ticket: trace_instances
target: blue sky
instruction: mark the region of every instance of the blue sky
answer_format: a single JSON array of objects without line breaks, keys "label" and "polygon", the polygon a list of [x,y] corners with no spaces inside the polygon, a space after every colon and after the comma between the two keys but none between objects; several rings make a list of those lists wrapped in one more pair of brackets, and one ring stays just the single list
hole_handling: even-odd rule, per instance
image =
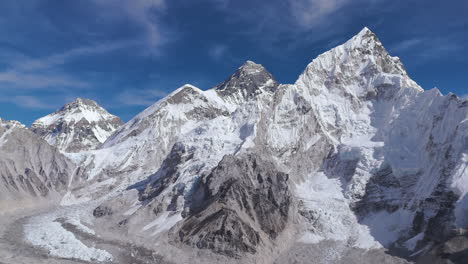
[{"label": "blue sky", "polygon": [[376,33],[392,55],[400,57],[412,78],[426,89],[437,87],[444,93],[452,92],[465,96],[468,92],[468,1],[462,0],[445,1],[413,0],[224,0],[86,0],[76,1],[52,0],[0,1],[0,118],[18,120],[28,125],[34,120],[55,110],[65,103],[79,96],[94,99],[112,113],[128,120],[149,105],[187,82],[206,90],[222,81],[246,60],[250,59],[265,66],[280,83],[292,83],[313,58],[350,38],[366,26]]}]

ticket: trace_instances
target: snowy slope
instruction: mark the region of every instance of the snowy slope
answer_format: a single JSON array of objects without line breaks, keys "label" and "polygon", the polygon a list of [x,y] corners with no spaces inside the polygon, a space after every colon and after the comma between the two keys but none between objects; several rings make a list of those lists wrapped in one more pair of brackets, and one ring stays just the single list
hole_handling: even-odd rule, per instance
[{"label": "snowy slope", "polygon": [[64,152],[78,152],[80,151],[94,149],[106,140],[122,123],[119,118],[109,113],[95,102],[88,99],[78,98],[72,102],[67,104],[55,112],[39,119],[33,122],[30,129],[51,144],[57,147]]},{"label": "snowy slope", "polygon": [[[267,70],[249,60],[223,82],[211,89],[204,91],[187,84],[151,106],[119,128],[99,148],[69,155],[81,166],[61,204],[75,207],[99,204],[92,214],[71,212],[73,222],[78,223],[82,217],[100,227],[100,235],[147,246],[175,262],[196,261],[189,256],[204,256],[206,250],[230,257],[240,258],[244,263],[272,263],[277,257],[298,245],[322,245],[331,241],[343,247],[370,250],[390,249],[405,257],[423,255],[453,236],[455,230],[468,229],[468,130],[468,101],[451,94],[444,96],[435,89],[425,91],[409,77],[399,59],[390,55],[374,33],[366,28],[343,44],[320,55],[309,64],[293,85],[279,85]],[[44,235],[48,217],[34,232]],[[87,254],[108,256],[77,244]],[[45,242],[32,239],[38,246],[49,247]],[[73,245],[77,241],[67,235],[66,240]],[[214,257],[205,262],[227,260]]]},{"label": "snowy slope", "polygon": [[[328,153],[321,168],[329,178],[338,178],[345,197],[361,223],[368,227],[372,236],[383,246],[404,246],[405,240],[425,233],[427,241],[431,239],[431,230],[426,230],[431,223],[439,221],[440,228],[448,233],[455,228],[453,218],[439,219],[437,215],[455,213],[457,222],[465,221],[461,212],[465,210],[464,193],[456,183],[463,185],[459,175],[465,173],[466,163],[465,156],[467,151],[466,134],[467,103],[453,95],[442,96],[437,90],[424,91],[409,78],[398,58],[391,57],[374,34],[365,27],[360,33],[344,44],[321,55],[310,63],[295,85],[298,89],[309,95],[310,104],[325,131],[325,135],[334,146],[332,151]],[[421,210],[425,214],[420,227],[415,227],[413,223]],[[323,211],[323,206],[305,201],[305,208],[315,207],[314,211]],[[447,203],[458,201],[454,208],[447,208]],[[461,195],[452,197],[451,192],[456,192]],[[337,213],[334,208],[329,213]],[[323,238],[330,237],[324,233]]]},{"label": "snowy slope", "polygon": [[[201,144],[204,140],[200,138],[204,131],[210,131],[203,126],[215,127],[218,131],[207,132],[207,140],[211,145],[212,138],[218,135],[227,134],[222,138],[235,140],[241,136],[230,135],[226,130],[236,130],[239,135],[249,133],[247,124],[240,133],[239,131],[241,127],[239,117],[248,118],[248,110],[244,109],[237,111],[238,107],[248,100],[240,95],[252,93],[256,95],[263,93],[271,95],[277,84],[271,76],[261,65],[250,62],[246,62],[229,78],[221,85],[205,91],[188,84],[179,88],[166,97],[149,107],[122,126],[96,150],[74,156],[85,169],[81,178],[91,181],[98,179],[100,181],[109,177],[125,177],[117,182],[124,188],[130,184],[143,180],[157,171],[176,142],[180,139],[189,140],[193,138],[199,142],[194,144]],[[229,145],[221,142],[214,152]],[[244,90],[238,97],[233,89]],[[249,107],[257,107],[249,103]],[[86,195],[85,189],[81,195]],[[247,89],[251,93],[246,93]],[[255,96],[249,99],[255,99]]]}]

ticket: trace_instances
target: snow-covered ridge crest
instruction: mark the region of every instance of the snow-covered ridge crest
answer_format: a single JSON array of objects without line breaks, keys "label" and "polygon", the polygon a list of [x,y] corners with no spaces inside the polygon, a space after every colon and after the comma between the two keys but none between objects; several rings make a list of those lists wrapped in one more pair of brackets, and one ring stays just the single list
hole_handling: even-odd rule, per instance
[{"label": "snow-covered ridge crest", "polygon": [[0,148],[8,139],[8,134],[12,132],[13,129],[18,128],[25,128],[25,125],[15,120],[5,120],[1,118],[0,119]]},{"label": "snow-covered ridge crest", "polygon": [[[188,112],[199,107],[204,107],[205,104],[211,105],[215,108],[223,108],[225,104],[220,98],[211,92],[202,90],[190,84],[185,84],[174,91],[165,97],[156,102],[144,110],[118,129],[116,131],[100,148],[101,149],[116,145],[131,137],[135,137],[144,131],[143,127],[153,127],[156,129],[156,125],[151,122],[152,119],[159,118],[163,113],[169,118],[175,120],[182,119],[188,121],[188,120],[184,115]],[[159,127],[158,129],[164,129],[164,127]]]},{"label": "snow-covered ridge crest", "polygon": [[316,94],[320,90],[332,90],[340,87],[347,86],[343,93],[347,93],[358,98],[371,97],[375,96],[379,93],[392,93],[385,87],[395,86],[403,88],[410,87],[420,92],[424,91],[414,81],[410,79],[398,57],[391,57],[375,34],[367,28],[365,28],[345,43],[334,48],[320,55],[309,64],[296,82],[297,85],[308,85]]},{"label": "snow-covered ridge crest", "polygon": [[90,168],[82,176],[90,181],[94,179],[105,179],[112,175],[116,177],[125,176],[122,183],[118,179],[118,183],[123,188],[155,173],[177,140],[198,127],[202,123],[223,116],[228,116],[231,110],[223,99],[218,96],[213,90],[203,91],[193,85],[185,84],[164,98],[153,104],[122,126],[103,144],[97,149],[87,153],[83,166]]},{"label": "snow-covered ridge crest", "polygon": [[106,140],[122,123],[119,118],[109,113],[94,101],[88,99],[78,98],[72,102],[65,105],[61,108],[53,113],[34,121],[30,129],[51,144],[57,147],[62,151],[67,152],[78,152],[80,151],[94,149]]},{"label": "snow-covered ridge crest", "polygon": [[2,119],[0,116],[0,126],[8,128],[15,127],[19,127],[24,128],[25,126],[25,125],[18,121],[14,120],[8,120]]}]

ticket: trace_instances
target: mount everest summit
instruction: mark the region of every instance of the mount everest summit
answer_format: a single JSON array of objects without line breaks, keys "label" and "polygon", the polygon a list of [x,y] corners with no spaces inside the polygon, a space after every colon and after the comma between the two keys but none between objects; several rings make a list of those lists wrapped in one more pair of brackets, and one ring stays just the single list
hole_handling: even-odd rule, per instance
[{"label": "mount everest summit", "polygon": [[390,56],[375,34],[366,28],[345,43],[316,57],[293,84],[279,84],[262,65],[247,61],[227,79],[211,89],[203,90],[187,84],[152,105],[125,124],[92,101],[79,98],[53,113],[34,122],[29,129],[14,121],[0,120],[0,207],[2,211],[0,249],[0,263],[378,263],[462,263],[468,256],[468,169],[468,101],[453,94],[443,95],[436,89],[424,90],[410,78],[398,58]]}]

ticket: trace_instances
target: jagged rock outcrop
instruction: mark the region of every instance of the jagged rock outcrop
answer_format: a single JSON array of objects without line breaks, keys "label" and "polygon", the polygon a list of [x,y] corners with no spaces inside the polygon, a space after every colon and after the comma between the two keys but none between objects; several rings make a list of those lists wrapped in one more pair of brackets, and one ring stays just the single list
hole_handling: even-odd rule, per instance
[{"label": "jagged rock outcrop", "polygon": [[261,65],[248,60],[233,74],[223,82],[214,87],[214,88],[219,95],[229,102],[237,105],[250,99],[255,98],[258,94],[266,92],[270,93],[274,93],[279,85],[272,75]]},{"label": "jagged rock outcrop", "polygon": [[60,109],[53,113],[39,119],[33,122],[30,128],[33,132],[54,146],[65,152],[78,152],[86,150],[91,150],[96,148],[100,145],[119,127],[124,123],[119,118],[110,114],[94,101],[88,99],[78,98],[72,102],[65,105]]},{"label": "jagged rock outcrop", "polygon": [[269,243],[270,238],[274,240],[285,227],[288,221],[290,206],[292,200],[288,184],[288,175],[278,171],[271,162],[266,162],[256,155],[247,154],[239,156],[225,156],[216,168],[208,175],[201,178],[187,199],[187,203],[190,208],[189,216],[175,235],[182,242],[198,248],[210,249],[216,252],[234,257],[239,256],[243,253],[255,253],[260,244]]}]

